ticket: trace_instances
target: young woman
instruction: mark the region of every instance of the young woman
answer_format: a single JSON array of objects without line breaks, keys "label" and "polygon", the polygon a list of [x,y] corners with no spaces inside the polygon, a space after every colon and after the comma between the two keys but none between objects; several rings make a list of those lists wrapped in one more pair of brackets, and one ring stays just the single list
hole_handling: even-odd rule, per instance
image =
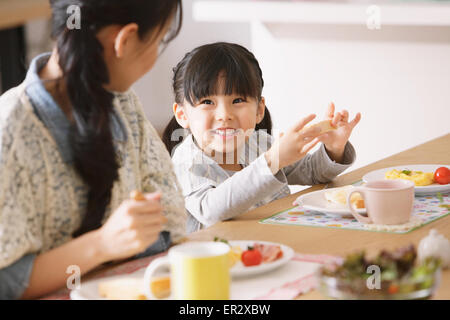
[{"label": "young woman", "polygon": [[[185,219],[184,201],[171,166],[170,157],[154,129],[145,117],[140,103],[130,86],[152,68],[161,48],[178,33],[181,23],[181,0],[52,0],[53,37],[56,42],[53,52],[36,57],[32,62],[24,83],[4,94],[0,100],[0,299],[33,298],[52,292],[66,284],[68,266],[77,265],[83,274],[108,261],[155,253],[166,250],[171,241],[177,241],[185,232]],[[67,27],[68,10],[73,4],[79,8],[81,29]],[[144,198],[139,201],[128,198],[133,189],[144,192]]]},{"label": "young woman", "polygon": [[[258,62],[252,53],[240,45],[228,43],[214,43],[199,47],[188,53],[174,69],[173,86],[175,101],[173,108],[174,116],[164,133],[163,140],[171,153],[176,174],[182,187],[188,214],[188,231],[194,231],[237,216],[251,209],[286,196],[290,193],[288,184],[308,185],[328,182],[349,167],[355,159],[355,150],[348,140],[353,129],[360,120],[360,113],[350,123],[347,110],[335,113],[334,105],[330,104],[326,117],[337,129],[323,135],[317,128],[303,129],[316,115],[311,115],[302,119],[279,139],[273,139],[271,135],[271,122],[262,92],[264,83]],[[188,129],[189,135],[173,149],[181,136],[181,128]],[[319,142],[324,143],[314,154],[307,154]]]}]

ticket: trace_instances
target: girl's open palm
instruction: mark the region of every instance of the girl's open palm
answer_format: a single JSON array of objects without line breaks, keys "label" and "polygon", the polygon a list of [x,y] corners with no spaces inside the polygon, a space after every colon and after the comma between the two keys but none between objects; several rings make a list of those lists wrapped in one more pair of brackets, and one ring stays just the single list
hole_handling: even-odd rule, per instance
[{"label": "girl's open palm", "polygon": [[348,111],[344,109],[343,111],[335,113],[335,108],[334,103],[331,102],[326,113],[325,118],[327,120],[331,120],[333,126],[338,129],[327,132],[317,138],[324,144],[328,151],[339,154],[344,151],[345,146],[354,128],[359,122],[361,118],[361,114],[357,113],[353,120],[349,122],[349,115]]},{"label": "girl's open palm", "polygon": [[285,133],[280,135],[280,137],[274,139],[274,142],[271,148],[266,153],[266,159],[273,174],[275,174],[280,169],[292,164],[301,159],[319,142],[320,129],[314,127],[303,130],[306,125],[316,117],[316,115],[312,114],[299,121]]}]

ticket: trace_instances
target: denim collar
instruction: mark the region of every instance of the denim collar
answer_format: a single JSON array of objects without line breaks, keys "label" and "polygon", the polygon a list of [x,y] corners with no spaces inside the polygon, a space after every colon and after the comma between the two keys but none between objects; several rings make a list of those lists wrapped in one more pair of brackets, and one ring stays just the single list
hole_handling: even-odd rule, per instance
[{"label": "denim collar", "polygon": [[[33,107],[35,113],[47,128],[50,132],[58,146],[59,150],[64,162],[69,163],[73,163],[73,154],[70,145],[69,137],[70,123],[65,114],[44,86],[44,82],[39,77],[38,73],[47,63],[52,53],[44,53],[34,58],[31,63],[24,82],[26,93]],[[111,115],[111,132],[114,140],[122,142],[127,141],[127,136],[126,131],[121,119],[115,111]],[[116,97],[121,94],[114,93]]]}]

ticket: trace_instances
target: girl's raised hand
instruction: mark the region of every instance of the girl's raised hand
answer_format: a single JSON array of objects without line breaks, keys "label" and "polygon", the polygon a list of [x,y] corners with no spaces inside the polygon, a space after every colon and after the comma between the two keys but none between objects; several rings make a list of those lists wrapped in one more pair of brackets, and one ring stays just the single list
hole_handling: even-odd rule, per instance
[{"label": "girl's raised hand", "polygon": [[302,130],[305,126],[317,116],[312,114],[302,119],[294,126],[288,130],[285,134],[281,134],[280,137],[276,138],[272,146],[265,154],[266,160],[273,174],[276,174],[279,170],[300,160],[320,141],[318,137],[320,134],[320,129],[316,127]]},{"label": "girl's raised hand", "polygon": [[328,153],[333,160],[337,162],[341,162],[346,144],[354,128],[359,122],[361,118],[361,114],[357,113],[353,120],[349,123],[349,115],[348,111],[344,109],[343,111],[335,113],[335,106],[333,102],[331,102],[326,113],[325,118],[327,120],[331,120],[333,126],[337,128],[322,135],[318,138],[325,146]]}]

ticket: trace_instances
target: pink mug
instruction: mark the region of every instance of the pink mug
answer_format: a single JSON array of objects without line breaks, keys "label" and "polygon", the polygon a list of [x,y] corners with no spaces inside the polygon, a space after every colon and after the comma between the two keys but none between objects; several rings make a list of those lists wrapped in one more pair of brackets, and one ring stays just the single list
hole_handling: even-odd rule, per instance
[{"label": "pink mug", "polygon": [[[347,201],[350,210],[353,215],[359,222],[368,224],[372,223],[376,224],[393,225],[406,223],[410,220],[414,202],[414,182],[407,180],[378,180],[366,183],[364,186],[356,187],[348,196]],[[360,193],[364,200],[365,206],[367,210],[367,218],[357,213],[352,206],[350,200],[353,193]]]}]

